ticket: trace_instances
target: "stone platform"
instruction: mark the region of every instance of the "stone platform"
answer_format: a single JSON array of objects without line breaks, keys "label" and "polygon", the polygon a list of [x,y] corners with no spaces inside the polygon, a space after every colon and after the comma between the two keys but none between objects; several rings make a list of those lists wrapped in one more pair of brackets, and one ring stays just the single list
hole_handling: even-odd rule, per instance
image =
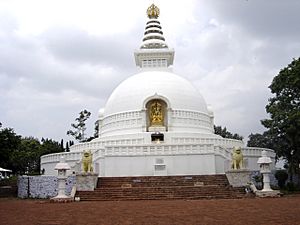
[{"label": "stone platform", "polygon": [[251,172],[249,170],[245,169],[239,169],[237,170],[230,170],[226,172],[226,176],[229,182],[232,187],[244,187],[249,185],[251,181],[250,176]]},{"label": "stone platform", "polygon": [[94,191],[94,190],[96,187],[97,186],[98,174],[94,173],[77,173],[76,176],[76,190],[79,191]]}]

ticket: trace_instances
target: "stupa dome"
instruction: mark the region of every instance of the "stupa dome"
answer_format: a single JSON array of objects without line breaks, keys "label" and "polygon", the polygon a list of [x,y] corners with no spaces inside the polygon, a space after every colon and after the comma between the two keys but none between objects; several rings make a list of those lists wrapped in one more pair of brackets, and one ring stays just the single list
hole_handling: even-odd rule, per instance
[{"label": "stupa dome", "polygon": [[143,109],[147,100],[156,96],[165,99],[168,105],[168,108],[177,109],[181,109],[201,112],[207,114],[208,114],[207,106],[205,100],[196,88],[187,80],[173,73],[164,71],[147,71],[139,73],[130,77],[121,83],[113,92],[109,98],[105,107],[104,117],[118,113],[132,111],[137,111]]}]

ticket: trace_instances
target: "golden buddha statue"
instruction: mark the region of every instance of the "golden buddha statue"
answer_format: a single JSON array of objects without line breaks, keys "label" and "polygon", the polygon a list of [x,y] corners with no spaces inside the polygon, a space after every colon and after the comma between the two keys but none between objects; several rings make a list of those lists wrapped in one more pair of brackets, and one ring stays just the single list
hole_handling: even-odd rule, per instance
[{"label": "golden buddha statue", "polygon": [[150,107],[150,119],[151,125],[158,126],[162,126],[163,124],[163,109],[161,104],[157,101],[156,101],[152,103]]}]

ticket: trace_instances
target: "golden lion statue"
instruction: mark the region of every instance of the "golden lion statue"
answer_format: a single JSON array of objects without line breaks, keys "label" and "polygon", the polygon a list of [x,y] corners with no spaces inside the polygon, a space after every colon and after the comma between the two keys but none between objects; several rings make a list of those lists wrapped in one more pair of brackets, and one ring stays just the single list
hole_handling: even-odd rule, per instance
[{"label": "golden lion statue", "polygon": [[88,172],[93,172],[92,159],[92,155],[91,150],[87,150],[89,151],[83,151],[82,160],[82,164],[83,172],[87,173]]},{"label": "golden lion statue", "polygon": [[232,169],[236,169],[235,170],[243,168],[243,155],[241,149],[241,147],[234,147],[232,154],[232,163],[231,165]]}]

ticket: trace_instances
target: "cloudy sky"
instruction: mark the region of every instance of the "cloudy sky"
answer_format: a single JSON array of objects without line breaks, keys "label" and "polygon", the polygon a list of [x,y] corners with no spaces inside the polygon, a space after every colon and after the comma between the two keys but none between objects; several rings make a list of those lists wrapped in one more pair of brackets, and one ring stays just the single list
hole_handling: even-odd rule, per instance
[{"label": "cloudy sky", "polygon": [[[23,136],[46,137],[58,140],[71,138],[66,136],[66,132],[81,110],[88,109],[92,114],[88,127],[90,135],[93,131],[93,123],[97,118],[98,110],[103,107],[113,89],[123,80],[137,72],[134,64],[133,51],[139,47],[147,20],[145,11],[154,0],[131,0],[127,1],[115,0],[104,1],[94,0],[0,0],[0,120],[4,127],[10,127]],[[274,76],[293,59],[300,56],[300,1],[296,0],[187,0],[183,1],[155,0],[161,11],[160,19],[167,43],[176,50],[173,71],[191,81],[200,91],[215,112],[215,124],[225,126],[230,130],[246,137],[251,133],[261,132],[265,129],[260,125],[260,120],[266,118],[265,107],[271,94],[268,88]]]}]

